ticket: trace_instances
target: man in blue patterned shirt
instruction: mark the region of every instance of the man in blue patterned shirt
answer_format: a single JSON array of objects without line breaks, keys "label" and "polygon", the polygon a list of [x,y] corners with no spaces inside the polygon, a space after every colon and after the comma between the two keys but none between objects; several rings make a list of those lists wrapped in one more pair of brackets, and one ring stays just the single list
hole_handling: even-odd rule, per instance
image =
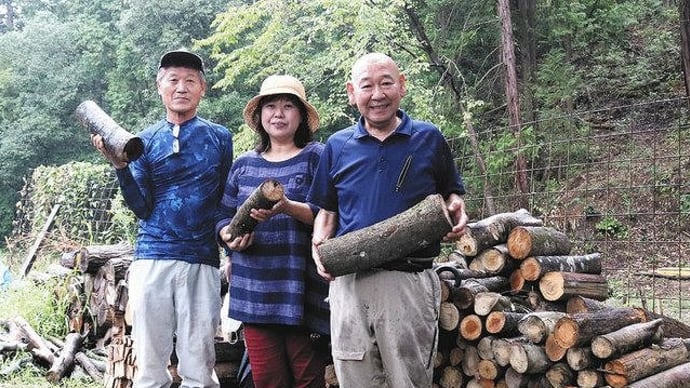
[{"label": "man in blue patterned shirt", "polygon": [[223,186],[232,163],[232,135],[226,128],[197,116],[197,107],[206,90],[202,58],[195,54],[184,50],[167,52],[161,57],[156,84],[166,110],[165,118],[138,134],[144,144],[144,154],[133,162],[119,160],[107,151],[100,135],[93,136],[92,143],[115,167],[122,194],[128,206],[139,219],[135,258],[129,269],[129,300],[133,313],[133,336],[137,370],[133,381],[136,388],[161,387],[171,386],[172,378],[167,368],[174,346],[179,362],[176,370],[182,379],[181,387],[220,387],[214,369],[215,361],[214,338],[220,319],[220,293],[219,252],[214,233]]}]

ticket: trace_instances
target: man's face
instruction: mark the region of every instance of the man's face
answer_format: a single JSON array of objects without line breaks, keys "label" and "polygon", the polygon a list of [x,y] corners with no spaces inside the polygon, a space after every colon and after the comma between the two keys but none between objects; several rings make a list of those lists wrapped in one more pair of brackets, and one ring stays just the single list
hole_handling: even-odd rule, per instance
[{"label": "man's face", "polygon": [[350,104],[355,105],[365,119],[368,126],[384,129],[395,123],[396,115],[402,98],[405,94],[405,79],[392,61],[378,61],[360,64],[353,70],[353,79],[347,85],[347,91]]},{"label": "man's face", "polygon": [[196,110],[202,97],[204,96],[206,88],[206,84],[198,70],[182,67],[169,67],[162,70],[158,78],[158,92],[167,111],[187,118],[196,114]]}]

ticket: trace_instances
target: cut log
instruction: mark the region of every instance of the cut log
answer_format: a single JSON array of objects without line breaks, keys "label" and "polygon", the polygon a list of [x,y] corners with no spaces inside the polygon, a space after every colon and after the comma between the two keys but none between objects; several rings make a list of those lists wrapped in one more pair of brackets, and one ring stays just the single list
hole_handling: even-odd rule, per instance
[{"label": "cut log", "polygon": [[497,311],[512,310],[512,304],[510,299],[496,292],[480,292],[475,295],[474,302],[474,312],[480,316],[486,316],[493,311]]},{"label": "cut log", "polygon": [[75,354],[75,360],[85,371],[94,381],[103,381],[103,374],[102,372],[93,360],[88,357],[84,352],[79,352]]},{"label": "cut log", "polygon": [[569,367],[565,362],[559,362],[554,364],[547,370],[545,375],[547,380],[549,381],[551,387],[565,387],[571,385],[575,382],[575,374]]},{"label": "cut log", "polygon": [[566,306],[566,313],[570,314],[585,313],[593,313],[602,310],[606,310],[612,307],[600,301],[578,295],[575,295],[568,299]]},{"label": "cut log", "polygon": [[501,366],[508,366],[510,363],[510,359],[512,348],[513,343],[530,343],[526,338],[521,336],[522,337],[504,338],[496,338],[492,343],[492,347],[494,355],[494,360]]},{"label": "cut log", "polygon": [[590,342],[595,336],[610,333],[631,324],[644,322],[645,316],[634,309],[630,308],[612,308],[608,310],[602,310],[595,313],[588,313],[574,314],[561,318],[557,322],[553,332],[556,343],[561,347],[566,349],[571,347],[582,346]]},{"label": "cut log", "polygon": [[581,371],[593,367],[595,363],[594,356],[591,351],[591,347],[585,346],[583,347],[575,347],[567,349],[566,356],[566,360],[571,369],[575,371]]},{"label": "cut log", "polygon": [[539,289],[544,298],[549,301],[564,300],[576,295],[587,297],[598,300],[604,300],[608,298],[608,284],[606,278],[601,275],[576,273],[570,272],[548,272],[542,276],[539,282]]},{"label": "cut log", "polygon": [[65,339],[65,347],[60,351],[59,357],[55,358],[53,363],[46,376],[47,380],[52,383],[57,383],[74,365],[75,356],[81,347],[84,339],[79,333],[68,333]]},{"label": "cut log", "polygon": [[565,313],[556,311],[544,311],[540,312],[535,312],[525,315],[518,324],[518,331],[533,343],[538,344],[544,342],[547,336],[552,333],[557,321],[566,315]]},{"label": "cut log", "polygon": [[505,379],[506,383],[509,388],[527,388],[530,380],[530,376],[516,371],[511,367],[507,367],[505,374]]},{"label": "cut log", "polygon": [[546,338],[544,345],[544,349],[547,356],[550,361],[556,362],[562,360],[565,356],[568,349],[561,347],[556,341],[555,337],[553,333],[550,333]]},{"label": "cut log", "polygon": [[121,162],[128,162],[133,161],[140,157],[144,149],[143,141],[138,137],[125,130],[119,125],[93,101],[88,100],[81,103],[76,109],[76,117],[80,123],[88,129],[93,134],[97,134],[102,136],[105,148]]},{"label": "cut log", "polygon": [[523,277],[528,281],[533,281],[537,280],[543,275],[548,272],[572,272],[594,274],[601,274],[601,257],[600,253],[592,253],[594,254],[582,255],[550,256],[534,256],[524,259],[520,264],[520,269]]},{"label": "cut log", "polygon": [[517,226],[540,226],[543,224],[542,220],[535,218],[526,209],[520,209],[511,213],[501,213],[490,216],[477,222],[468,224],[464,235],[460,237],[456,243],[456,248],[466,256],[475,256],[481,251],[486,248],[506,242],[511,230]]},{"label": "cut log", "polygon": [[[527,304],[533,311],[554,311],[561,312],[566,311],[566,301],[549,301],[545,300],[543,296],[538,292],[530,289],[526,298]],[[538,285],[535,285],[535,288],[538,288]]]},{"label": "cut log", "polygon": [[467,376],[475,376],[478,372],[479,363],[481,359],[478,354],[477,348],[474,346],[469,346],[463,351],[465,351],[463,359],[461,364],[463,373]]},{"label": "cut log", "polygon": [[690,326],[684,323],[664,315],[658,314],[648,310],[639,308],[636,308],[645,315],[647,321],[651,321],[657,319],[662,319],[662,326],[664,336],[668,338],[690,338]]},{"label": "cut log", "polygon": [[10,338],[18,342],[27,343],[27,349],[37,358],[45,364],[49,366],[53,364],[55,358],[53,352],[53,347],[51,347],[49,342],[39,335],[27,321],[22,317],[18,316],[9,322],[10,328]]},{"label": "cut log", "polygon": [[457,347],[453,347],[450,351],[448,357],[448,361],[449,365],[454,366],[459,366],[461,363],[464,356],[464,350],[461,348]]},{"label": "cut log", "polygon": [[128,257],[131,262],[134,251],[132,246],[127,242],[119,242],[121,243],[106,245],[93,245],[80,248],[80,249],[64,253],[61,256],[60,262],[62,266],[72,269],[78,269],[83,273],[88,273],[95,274],[101,266],[111,259],[122,257]]},{"label": "cut log", "polygon": [[518,326],[519,321],[523,318],[525,314],[516,312],[498,311],[493,311],[487,315],[485,324],[487,333],[503,336],[512,337],[519,335]]},{"label": "cut log", "polygon": [[529,343],[511,343],[510,366],[519,373],[533,374],[546,372],[551,365],[552,364],[546,355],[543,347]]},{"label": "cut log", "polygon": [[661,325],[663,321],[660,318],[649,322],[645,322],[629,325],[613,332],[597,336],[592,339],[591,347],[593,355],[601,359],[605,359],[622,355],[660,341],[662,336]]},{"label": "cut log", "polygon": [[477,344],[477,348],[479,357],[484,360],[493,360],[494,358],[492,343],[497,337],[490,335],[486,335],[481,338]]},{"label": "cut log", "polygon": [[511,272],[519,267],[520,262],[515,260],[509,256],[506,244],[501,244],[482,250],[475,259],[481,262],[481,266],[487,271],[497,274],[510,274]]},{"label": "cut log", "polygon": [[452,366],[446,366],[443,370],[440,377],[439,382],[439,386],[443,388],[452,388],[459,387],[463,386],[463,381],[464,377],[462,371],[456,367]]},{"label": "cut log", "polygon": [[230,222],[228,230],[232,240],[241,236],[252,232],[258,223],[258,221],[250,216],[251,209],[270,209],[279,201],[284,197],[284,189],[281,183],[274,179],[270,178],[263,181],[259,186],[254,189],[245,202],[238,207],[236,213]]},{"label": "cut log", "polygon": [[690,362],[685,363],[660,372],[656,374],[637,381],[630,384],[628,388],[687,388],[690,381]]},{"label": "cut log", "polygon": [[322,262],[327,272],[334,276],[338,276],[369,269],[397,259],[401,259],[418,250],[425,248],[444,237],[453,227],[444,201],[441,195],[434,194],[428,196],[422,201],[405,211],[373,225],[325,241],[317,247]]},{"label": "cut log", "polygon": [[459,326],[459,335],[463,338],[469,341],[477,340],[481,336],[483,332],[483,328],[484,324],[480,316],[473,314],[469,314],[461,319]]},{"label": "cut log", "polygon": [[439,317],[439,327],[444,330],[448,331],[452,331],[458,328],[460,320],[460,313],[457,307],[453,303],[449,302],[442,302],[440,306]]},{"label": "cut log", "polygon": [[474,305],[476,295],[481,292],[501,292],[506,291],[509,286],[508,281],[505,277],[499,276],[493,276],[493,277],[477,279],[469,279],[462,282],[460,286],[451,290],[451,299],[456,306],[461,310],[466,309]]},{"label": "cut log", "polygon": [[605,386],[606,384],[604,377],[604,373],[594,369],[588,369],[577,372],[577,383],[578,387],[587,388],[595,388]]},{"label": "cut log", "polygon": [[494,360],[485,360],[483,359],[479,361],[478,368],[478,375],[481,379],[486,380],[495,380],[498,378],[503,377],[506,367],[502,367],[497,364]]},{"label": "cut log", "polygon": [[511,231],[507,241],[507,245],[510,256],[518,260],[522,260],[530,256],[540,256],[567,255],[570,253],[571,243],[566,234],[550,227],[541,227],[537,226],[531,227],[518,226]]},{"label": "cut log", "polygon": [[678,338],[665,339],[661,344],[638,350],[611,361],[607,362],[604,366],[606,382],[615,388],[627,386],[634,382],[668,369],[686,363],[690,360],[690,355],[688,351],[688,345]]}]

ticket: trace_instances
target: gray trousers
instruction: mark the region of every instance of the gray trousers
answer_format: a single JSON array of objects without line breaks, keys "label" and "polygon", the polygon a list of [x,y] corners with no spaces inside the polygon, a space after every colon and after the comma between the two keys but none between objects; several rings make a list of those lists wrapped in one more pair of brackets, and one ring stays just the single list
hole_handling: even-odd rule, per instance
[{"label": "gray trousers", "polygon": [[175,349],[178,359],[177,371],[182,380],[180,387],[219,387],[219,381],[214,371],[215,361],[214,337],[220,321],[220,275],[218,269],[208,265],[192,264],[176,260],[136,260],[130,265],[128,282],[130,306],[133,312],[132,336],[137,368],[133,384],[135,388],[154,388],[169,387],[173,380],[167,368],[173,348],[173,335],[176,335]]},{"label": "gray trousers", "polygon": [[423,388],[432,386],[433,365],[438,339],[438,320],[441,296],[439,276],[431,269],[416,273],[382,270],[376,269],[337,277],[330,285],[329,297],[331,313],[332,350],[337,377],[341,388],[354,388],[379,387],[402,388],[408,387]]}]

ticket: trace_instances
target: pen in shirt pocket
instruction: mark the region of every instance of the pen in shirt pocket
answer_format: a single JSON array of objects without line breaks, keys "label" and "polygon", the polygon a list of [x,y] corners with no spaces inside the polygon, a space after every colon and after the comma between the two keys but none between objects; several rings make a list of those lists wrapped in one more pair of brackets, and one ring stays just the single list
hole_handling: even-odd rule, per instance
[{"label": "pen in shirt pocket", "polygon": [[397,181],[395,189],[396,192],[399,192],[401,187],[402,186],[404,182],[412,161],[412,154],[408,155],[404,162]]}]

